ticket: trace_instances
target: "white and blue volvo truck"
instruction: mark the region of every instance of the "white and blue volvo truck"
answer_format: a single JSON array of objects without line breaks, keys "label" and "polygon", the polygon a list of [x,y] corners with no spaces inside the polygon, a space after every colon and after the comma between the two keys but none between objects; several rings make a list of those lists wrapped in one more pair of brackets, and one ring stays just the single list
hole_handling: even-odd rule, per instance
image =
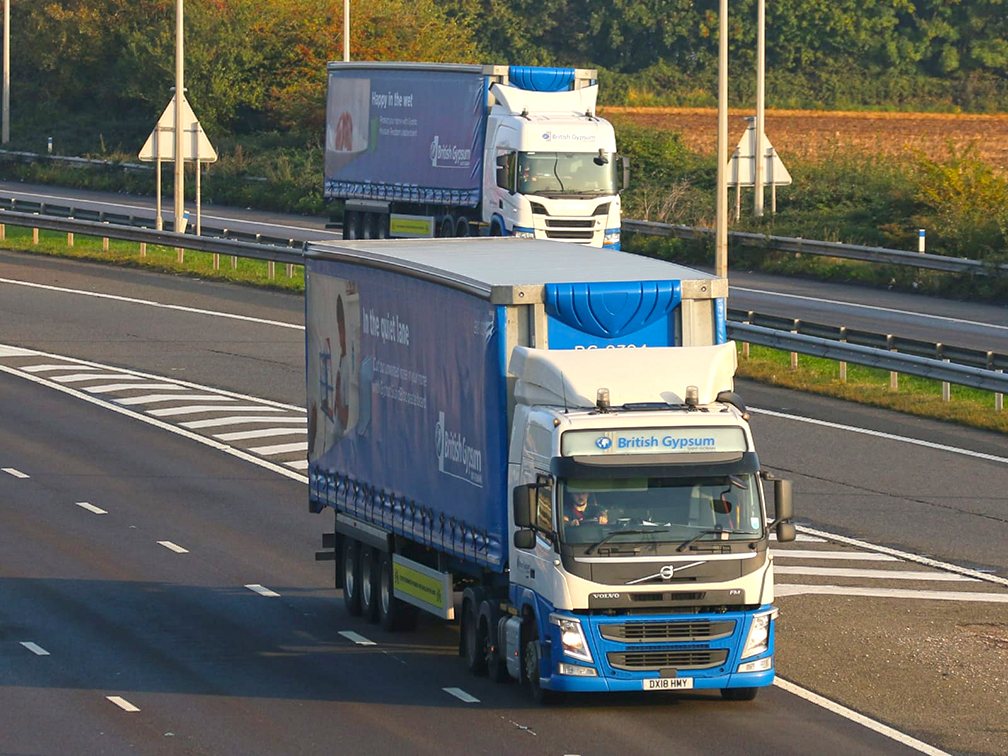
[{"label": "white and blue volvo truck", "polygon": [[744,405],[734,392],[735,344],[726,340],[726,281],[674,264],[613,251],[531,240],[454,239],[311,244],[306,253],[307,389],[310,511],[335,513],[335,532],[324,534],[319,559],[334,559],[346,609],[390,629],[414,626],[418,609],[461,622],[460,650],[471,672],[520,681],[538,701],[565,692],[719,690],[728,699],[750,699],[774,678],[774,590],[771,533],[781,542],[794,539],[790,483],[775,480],[773,517],[764,498],[762,470]]},{"label": "white and blue volvo truck", "polygon": [[617,154],[613,125],[596,115],[597,73],[589,69],[390,62],[335,62],[328,65],[323,196],[342,210],[344,238],[507,236],[556,240],[601,247],[620,248],[620,191],[629,181],[629,163]]}]

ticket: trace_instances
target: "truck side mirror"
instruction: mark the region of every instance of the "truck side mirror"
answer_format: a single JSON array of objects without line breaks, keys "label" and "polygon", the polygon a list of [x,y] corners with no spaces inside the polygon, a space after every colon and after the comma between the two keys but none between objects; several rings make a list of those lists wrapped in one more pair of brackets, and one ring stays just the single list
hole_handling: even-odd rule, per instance
[{"label": "truck side mirror", "polygon": [[796,530],[794,524],[790,522],[778,522],[776,528],[777,541],[780,543],[793,542],[796,537]]},{"label": "truck side mirror", "polygon": [[535,531],[528,529],[524,529],[522,530],[516,530],[513,536],[513,542],[515,547],[521,549],[534,549],[536,542]]},{"label": "truck side mirror", "polygon": [[537,486],[533,484],[515,486],[513,493],[513,500],[514,520],[516,528],[532,528],[535,522],[536,506],[536,492]]},{"label": "truck side mirror", "polygon": [[792,496],[792,483],[790,480],[778,479],[774,480],[775,516],[776,522],[790,521],[794,516]]}]

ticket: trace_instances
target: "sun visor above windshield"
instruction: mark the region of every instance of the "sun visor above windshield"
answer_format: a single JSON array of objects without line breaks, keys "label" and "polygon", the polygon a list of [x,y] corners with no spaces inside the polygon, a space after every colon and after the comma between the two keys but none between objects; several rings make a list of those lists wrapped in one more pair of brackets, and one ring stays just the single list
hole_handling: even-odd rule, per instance
[{"label": "sun visor above windshield", "polygon": [[719,392],[733,390],[733,379],[737,362],[735,342],[699,347],[665,347],[626,349],[546,350],[516,346],[510,359],[509,372],[518,378],[515,388],[516,401],[523,404],[581,408],[595,408],[598,388],[609,389],[611,406],[618,407],[624,404],[659,402],[674,405],[684,404],[686,386],[697,386],[699,405],[714,403]]},{"label": "sun visor above windshield", "polygon": [[519,114],[525,111],[532,113],[565,113],[582,115],[587,112],[594,116],[598,91],[598,84],[564,92],[544,92],[527,90],[496,83],[491,86],[490,91],[502,108],[511,113]]}]

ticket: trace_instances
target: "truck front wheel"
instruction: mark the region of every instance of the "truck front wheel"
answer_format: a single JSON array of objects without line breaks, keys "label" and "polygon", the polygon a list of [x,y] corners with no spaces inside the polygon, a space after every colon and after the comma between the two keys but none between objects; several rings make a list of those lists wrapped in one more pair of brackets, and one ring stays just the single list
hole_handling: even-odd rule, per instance
[{"label": "truck front wheel", "polygon": [[750,701],[756,698],[759,688],[755,687],[745,687],[743,688],[725,688],[720,690],[723,699],[730,701]]},{"label": "truck front wheel", "polygon": [[541,687],[540,682],[541,667],[540,662],[540,645],[538,639],[538,632],[534,619],[524,625],[522,631],[522,681],[534,702],[544,705],[552,703],[556,698],[556,694]]}]

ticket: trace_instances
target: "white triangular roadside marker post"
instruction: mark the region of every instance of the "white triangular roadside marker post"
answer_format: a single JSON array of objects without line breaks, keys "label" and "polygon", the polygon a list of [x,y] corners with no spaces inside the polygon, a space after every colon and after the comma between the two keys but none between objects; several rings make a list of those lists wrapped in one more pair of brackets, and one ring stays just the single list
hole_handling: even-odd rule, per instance
[{"label": "white triangular roadside marker post", "polygon": [[[156,179],[157,229],[162,230],[161,209],[161,161],[175,161],[175,100],[174,95],[138,154],[140,161],[156,163]],[[196,181],[197,185],[196,204],[197,218],[196,231],[199,236],[201,228],[200,166],[202,162],[216,162],[217,154],[202,128],[187,100],[183,94],[182,105],[182,137],[192,136],[188,139],[183,138],[183,149],[182,160],[196,163]],[[175,219],[174,229],[184,231],[185,217]],[[166,134],[172,138],[165,138]]]},{"label": "white triangular roadside marker post", "polygon": [[[755,125],[752,122],[742,136],[729,167],[729,186],[735,186],[737,192],[743,187],[755,187],[755,165],[756,161],[755,136]],[[772,187],[772,212],[776,212],[776,187],[789,185],[793,182],[790,174],[764,133],[760,153],[763,157],[765,182]]]}]

